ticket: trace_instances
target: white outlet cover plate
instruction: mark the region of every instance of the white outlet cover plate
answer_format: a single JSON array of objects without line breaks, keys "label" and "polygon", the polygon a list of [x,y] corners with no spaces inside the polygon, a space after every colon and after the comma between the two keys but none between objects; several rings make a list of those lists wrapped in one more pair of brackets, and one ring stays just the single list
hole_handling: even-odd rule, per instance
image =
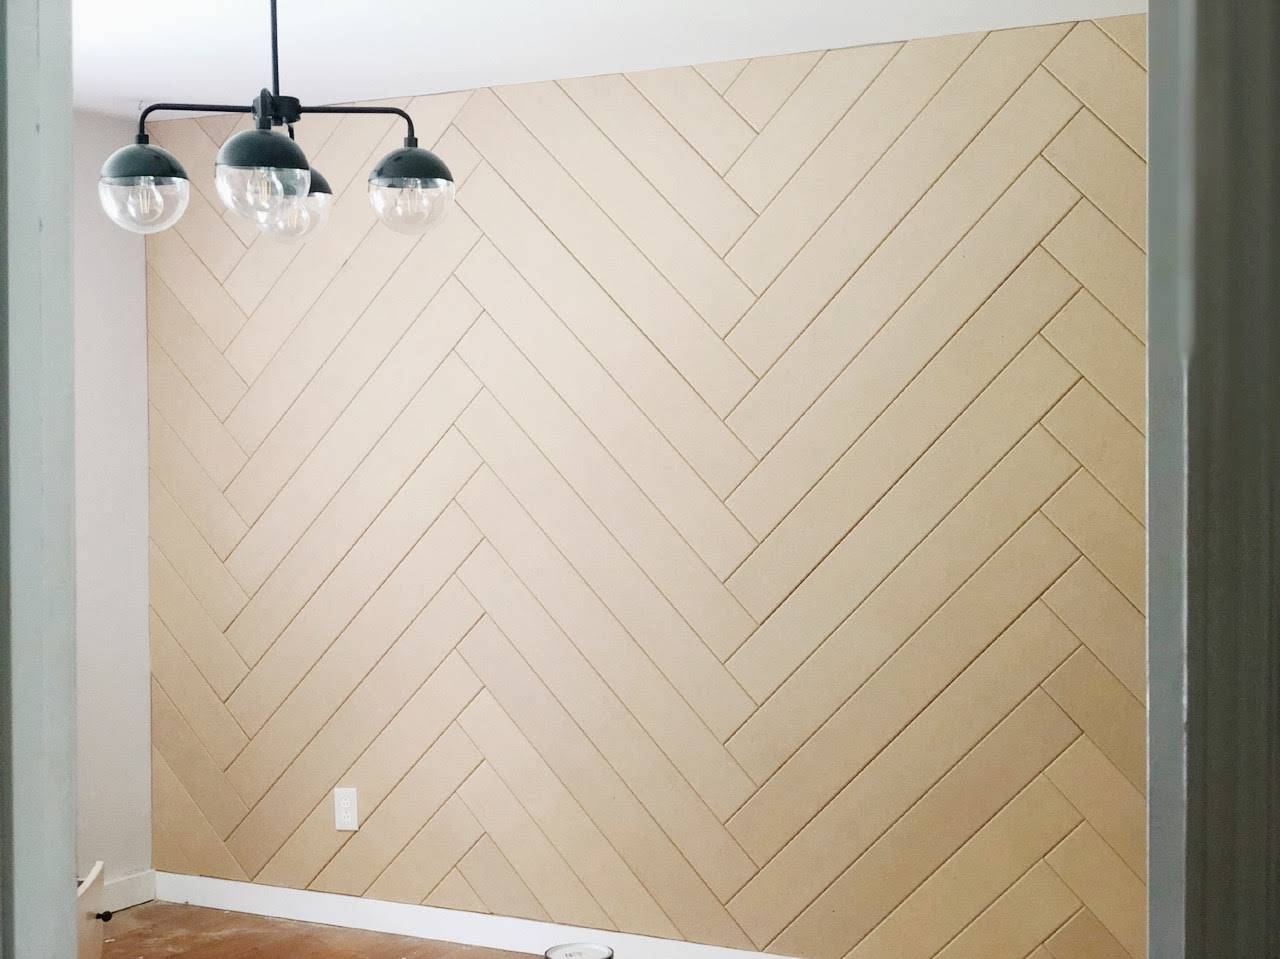
[{"label": "white outlet cover plate", "polygon": [[333,794],[334,802],[335,829],[342,831],[356,831],[359,826],[359,819],[357,799],[357,789],[349,787],[336,787]]}]

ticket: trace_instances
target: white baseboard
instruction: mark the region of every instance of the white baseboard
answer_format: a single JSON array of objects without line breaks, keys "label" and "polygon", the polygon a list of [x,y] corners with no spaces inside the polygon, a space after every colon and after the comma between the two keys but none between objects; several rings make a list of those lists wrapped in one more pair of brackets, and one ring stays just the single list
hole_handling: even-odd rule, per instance
[{"label": "white baseboard", "polygon": [[616,959],[757,959],[762,953],[527,920],[255,884],[159,872],[155,875],[158,900],[224,909],[232,911],[361,929],[539,955],[554,944],[581,942],[603,943],[613,948]]},{"label": "white baseboard", "polygon": [[116,911],[156,899],[157,873],[153,870],[144,870],[128,875],[105,880],[103,888],[103,909]]}]

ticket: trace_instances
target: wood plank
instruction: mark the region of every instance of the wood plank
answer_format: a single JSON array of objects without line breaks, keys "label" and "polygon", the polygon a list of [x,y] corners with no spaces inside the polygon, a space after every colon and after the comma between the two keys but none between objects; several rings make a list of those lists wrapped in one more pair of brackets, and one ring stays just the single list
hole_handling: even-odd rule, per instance
[{"label": "wood plank", "polygon": [[[540,367],[564,392],[583,391],[572,382],[585,364],[589,372],[599,363],[718,496],[726,496],[754,464],[754,457],[694,388],[488,165],[479,169],[460,202],[484,230],[487,237],[581,343],[568,345],[568,354],[551,351],[525,322],[511,322],[507,311],[491,311],[510,337],[530,356],[541,360]],[[565,334],[551,324],[552,343],[565,344]],[[582,352],[589,352],[595,362],[572,362]],[[544,309],[533,310],[533,319],[543,317]]]},{"label": "wood plank", "polygon": [[512,644],[486,619],[464,639],[460,649],[488,689],[619,852],[685,937],[749,948],[751,944],[700,877],[571,718],[528,667]]},{"label": "wood plank", "polygon": [[[891,233],[921,198],[934,191],[934,183],[962,153],[969,158],[949,180],[959,192],[955,197],[945,188],[930,205],[962,199],[945,224],[919,214],[913,220],[935,233],[924,247],[940,246],[939,258],[1069,118],[1058,113],[1076,102],[1059,85],[1056,91],[1037,80],[1031,101],[1024,95],[1006,105],[1063,30],[1057,26],[991,33],[904,132],[827,218],[798,253],[794,238],[808,234],[787,233],[789,248],[782,263],[754,275],[730,256],[730,261],[762,296],[728,337],[730,343],[758,376],[766,372]],[[1010,133],[1016,137],[1015,153],[1031,150],[1018,165],[988,149]],[[999,123],[984,137],[988,121],[999,112],[1015,119],[1016,132]],[[985,180],[976,183],[966,168],[990,164]],[[936,261],[917,249],[916,269],[928,270]],[[897,276],[909,293],[914,284],[905,271]],[[900,234],[900,243],[909,235],[925,239],[909,230]],[[969,219],[963,207],[977,208]],[[786,202],[785,192],[774,202]],[[815,383],[819,390],[829,379]]]},{"label": "wood plank", "polygon": [[[789,935],[802,935],[806,952],[825,943],[858,942],[994,816],[1011,798],[1021,792],[1078,733],[1073,723],[1042,694],[1028,699],[990,732],[891,826],[861,852],[868,831],[860,830],[853,850],[847,850],[843,858],[852,856],[853,863],[807,907],[805,895],[824,879],[830,857],[823,857],[818,876],[801,880],[804,890],[778,889],[766,907],[772,922],[766,925],[752,903],[740,895],[730,907],[756,942],[771,942],[798,912],[801,916]],[[751,891],[759,897],[768,883]],[[774,883],[784,879],[782,874],[774,874]]]},{"label": "wood plank", "polygon": [[148,399],[171,426],[220,490],[225,489],[245,462],[245,453],[154,338],[148,340]]},{"label": "wood plank", "polygon": [[[755,615],[768,618],[730,660],[731,670],[757,700],[771,693],[980,480],[998,462],[1071,385],[1076,375],[1041,339],[1034,339],[915,462],[868,464],[860,454],[848,455],[809,493],[804,502],[728,581],[731,589]],[[897,470],[910,466],[899,480]],[[870,442],[853,448],[872,449]]]},{"label": "wood plank", "polygon": [[1146,794],[1146,713],[1143,707],[1096,658],[1087,648],[1081,648],[1046,681],[1045,688],[1140,793]]},{"label": "wood plank", "polygon": [[717,254],[557,84],[550,82],[496,88],[501,100],[713,329],[727,332],[750,305],[754,296]]},{"label": "wood plank", "polygon": [[1140,248],[1146,249],[1146,164],[1089,110],[1081,110],[1044,152],[1045,157],[1060,171]]},{"label": "wood plank", "polygon": [[[337,633],[324,622],[309,622],[276,645],[230,699],[231,710],[254,732],[253,742],[237,763],[236,772],[244,777],[241,788],[257,796],[261,790],[248,787],[250,781],[269,784],[407,630],[420,629],[419,617],[431,618],[443,605],[468,626],[480,615],[472,599],[448,580],[479,540],[479,534],[457,507],[451,507],[427,532],[354,618]],[[429,647],[418,652],[434,654],[415,667],[429,672],[449,650]],[[320,607],[337,601],[319,595]]]},{"label": "wood plank", "polygon": [[488,911],[483,901],[462,875],[455,868],[446,875],[427,897],[424,904],[441,908],[446,908],[478,913],[487,913]]},{"label": "wood plank", "polygon": [[[809,862],[807,885],[832,879],[848,863],[834,837],[848,834],[852,805],[867,786],[858,784],[859,775],[895,737],[906,736],[902,749],[919,750],[925,730],[933,728],[941,706],[933,709],[930,722],[922,723],[915,718],[941,692],[940,702],[955,703],[965,690],[973,699],[962,713],[971,724],[934,736],[954,745],[929,761],[960,758],[951,748],[963,749],[975,742],[1069,655],[1076,641],[1044,606],[1036,603],[993,643],[989,632],[982,632],[967,653],[973,664],[966,659],[943,675],[932,675],[917,685],[897,675],[873,686],[869,683],[730,820],[730,829],[761,865],[786,847],[784,862]],[[922,646],[901,657],[896,665],[900,670],[926,651]],[[868,811],[864,805],[854,815],[866,818]]]},{"label": "wood plank", "polygon": [[543,834],[516,798],[488,764],[481,764],[460,788],[459,795],[525,884],[549,913],[566,921],[593,928],[607,928],[610,922],[598,903]]},{"label": "wood plank", "polygon": [[1146,287],[1142,279],[1145,275],[1146,258],[1142,251],[1087,200],[1082,200],[1045,241],[1045,248],[1057,259],[1112,313],[1137,337],[1146,342]]},{"label": "wood plank", "polygon": [[[809,276],[806,263],[818,266],[807,253],[816,246],[811,242],[778,282],[765,293],[735,332],[740,333],[751,320],[780,322],[767,370],[755,362],[751,367],[762,377],[749,393],[753,424],[750,434],[739,433],[757,455],[770,448],[847,365],[875,331],[886,322],[1031,163],[1048,166],[1037,155],[1077,110],[1077,101],[1047,73],[1040,69],[1027,80],[918,201],[889,231],[852,246],[848,238],[824,251],[830,264]],[[794,298],[788,309],[783,309],[779,296]],[[838,214],[823,227],[820,237],[836,223]],[[1058,190],[1075,192],[1063,181]],[[804,290],[795,286],[803,278]]]},{"label": "wood plank", "polygon": [[559,81],[562,88],[644,176],[721,257],[755,218],[751,209],[735,191],[625,78],[617,74]]},{"label": "wood plank", "polygon": [[1105,33],[1141,65],[1146,68],[1148,63],[1147,48],[1147,14],[1134,14],[1133,15],[1112,17],[1094,20],[1095,25]]},{"label": "wood plank", "polygon": [[749,59],[741,59],[699,64],[695,66],[696,71],[719,93],[723,94],[736,77],[750,63]]},{"label": "wood plank", "polygon": [[[917,40],[905,44],[792,176],[790,164],[778,168],[789,154],[766,130],[742,156],[727,179],[740,185],[749,200],[754,194],[765,200],[766,189],[748,186],[754,179],[764,181],[774,192],[760,216],[729,253],[727,261],[757,294],[764,293],[798,252],[798,244],[806,243],[877,165],[883,155],[982,40],[977,35]],[[735,330],[729,341],[741,350],[750,336]],[[893,182],[886,168],[870,178],[886,186]],[[937,124],[941,114],[924,123]]]},{"label": "wood plank", "polygon": [[1044,330],[1045,338],[1083,373],[1086,379],[1141,432],[1145,432],[1146,413],[1145,354],[1143,343],[1126,328],[1086,290],[1081,289]]},{"label": "wood plank", "polygon": [[163,281],[209,338],[216,350],[225,351],[247,322],[245,316],[218,280],[200,260],[181,236],[174,232],[164,231],[147,237],[147,263]]},{"label": "wood plank", "polygon": [[579,725],[609,763],[716,894],[724,899],[741,887],[754,870],[750,860],[706,804],[582,656],[487,542],[476,549],[459,572],[459,577],[560,703]]},{"label": "wood plank", "polygon": [[149,268],[147,272],[147,329],[183,373],[219,419],[225,419],[245,392],[246,385],[205,332],[155,271]]},{"label": "wood plank", "polygon": [[902,48],[903,44],[882,44],[826,51],[788,99],[781,106],[734,164],[722,182],[730,184],[756,211],[762,211],[791,178],[822,145],[827,136]]},{"label": "wood plank", "polygon": [[1034,952],[1053,932],[1079,908],[1079,901],[1047,864],[1041,862],[1034,866],[938,954],[938,959],[1023,959]]},{"label": "wood plank", "polygon": [[1145,612],[1145,535],[1141,524],[1087,472],[1080,471],[1044,506],[1045,515],[1059,527],[1106,577],[1118,588],[1139,611]]},{"label": "wood plank", "polygon": [[1104,576],[1086,559],[1082,558],[1044,595],[1045,602],[1140,702],[1146,702],[1146,635],[1144,618]]},{"label": "wood plank", "polygon": [[[378,311],[365,319],[387,319],[392,329],[361,327],[361,344],[349,350],[340,348],[256,450],[227,491],[228,498],[244,518],[255,523],[275,500],[275,510],[299,514],[304,520],[314,516],[374,446],[446,358],[463,333],[480,314],[480,307],[457,282],[448,282],[416,318],[408,315],[415,303],[406,304],[405,313]],[[407,331],[400,331],[396,320],[409,324]],[[389,350],[378,364],[378,353]]]},{"label": "wood plank", "polygon": [[181,439],[156,408],[152,406],[149,411],[149,465],[156,476],[220,559],[225,559],[247,530],[246,524]]},{"label": "wood plank", "polygon": [[[376,551],[380,540],[397,544],[391,551],[398,559],[479,464],[476,457],[449,424],[475,394],[478,384],[457,359],[447,361],[308,527],[300,514],[279,510],[268,513],[269,522],[259,521],[232,555],[229,565],[240,581],[259,584],[259,588],[229,631],[229,636],[262,654],[336,567],[340,569],[349,550],[363,538]],[[406,515],[417,521],[415,529],[395,529],[395,522]],[[283,536],[285,525],[301,534],[292,541]]]},{"label": "wood plank", "polygon": [[151,668],[153,677],[170,696],[174,704],[220,769],[225,769],[246,745],[247,738],[221,700],[156,613],[151,609],[149,619],[150,630]]},{"label": "wood plank", "polygon": [[677,67],[626,74],[628,79],[702,155],[715,170],[723,175],[754,137],[754,131],[711,87],[692,67]]},{"label": "wood plank", "polygon": [[[1039,163],[1020,179],[901,309],[879,330],[839,376],[766,455],[727,500],[754,536],[764,538],[835,462],[870,430],[903,431],[903,449],[914,449],[912,427],[921,432],[940,415],[953,420],[959,402],[972,398],[1065,303],[1078,285],[1043,250],[1024,255],[1043,237],[1075,198],[1058,176]],[[750,396],[734,416],[752,412]]]},{"label": "wood plank", "polygon": [[362,894],[418,833],[480,765],[482,757],[457,725],[450,725],[376,807],[363,812],[359,830],[353,834],[310,885],[312,889],[357,896]]},{"label": "wood plank", "polygon": [[[480,376],[496,404],[481,397],[461,419],[469,439],[478,444],[486,463],[494,464],[508,459],[485,432],[503,428],[523,453],[516,460],[527,469],[544,457],[560,477],[557,488],[566,483],[642,570],[717,652],[731,650],[751,631],[752,620],[689,543],[646,496],[495,325],[483,319],[463,339],[459,353]],[[476,413],[488,409],[485,425],[479,425]],[[562,489],[545,490],[544,495],[558,493],[560,502],[566,498]],[[558,519],[541,524],[549,530],[565,521]],[[534,507],[531,514],[550,519]]]},{"label": "wood plank", "polygon": [[1090,384],[1083,380],[1075,385],[1044,418],[1044,424],[1072,455],[1136,518],[1145,525],[1146,513],[1145,478],[1145,438]]},{"label": "wood plank", "polygon": [[151,707],[153,740],[157,751],[161,754],[220,840],[227,838],[246,815],[247,807],[230,785],[218,763],[214,760],[165,692],[153,678],[151,685]]},{"label": "wood plank", "polygon": [[[725,576],[755,546],[755,541],[707,485],[581,345],[490,243],[482,241],[459,270],[459,279],[475,292],[488,314],[508,335],[495,335],[484,320],[469,333],[460,351],[471,367],[496,395],[510,395],[495,388],[493,381],[503,367],[531,365],[564,404],[716,573]],[[477,352],[513,353],[505,363],[500,355],[478,362]]]},{"label": "wood plank", "polygon": [[197,805],[159,751],[153,748],[151,752],[153,789],[154,827],[162,841],[157,843],[157,867],[180,865],[193,873],[244,882],[249,877],[230,854]]},{"label": "wood plank", "polygon": [[[451,690],[443,690],[439,683],[451,679],[446,670],[439,678],[422,684],[396,714],[335,781],[356,788],[363,808],[375,811],[436,740],[459,715]],[[354,834],[334,830],[332,795],[326,792],[255,878],[262,883],[307,888]],[[474,682],[473,677],[459,671],[467,682]]]},{"label": "wood plank", "polygon": [[1078,23],[1045,61],[1047,67],[1082,101],[1127,143],[1136,153],[1145,158],[1147,145],[1146,74],[1141,67],[1092,22]]},{"label": "wood plank", "polygon": [[490,837],[486,833],[457,863],[458,869],[494,914],[542,920],[549,919],[544,907]]},{"label": "wood plank", "polygon": [[421,902],[430,892],[454,867],[474,844],[483,837],[483,829],[459,798],[454,795],[440,808],[379,876],[366,892],[368,898],[415,903]]},{"label": "wood plank", "polygon": [[189,590],[195,595],[215,626],[221,630],[228,626],[244,606],[248,598],[215,553],[154,474],[150,474],[149,493],[149,522],[152,541],[165,556]]},{"label": "wood plank", "polygon": [[906,640],[986,563],[1076,468],[1076,464],[1042,428],[1034,428],[818,648],[742,726],[729,741],[729,749],[758,783],[776,771]]},{"label": "wood plank", "polygon": [[460,716],[460,725],[576,873],[587,886],[618,928],[631,929],[641,933],[669,938],[679,935],[669,919],[582,807],[494,699],[486,690],[477,697]]},{"label": "wood plank", "polygon": [[519,577],[582,654],[719,817],[726,818],[748,797],[754,786],[717,737],[731,733],[750,713],[754,705],[722,666],[704,654],[696,659],[705,666],[689,675],[663,673],[632,638],[489,469],[484,466],[459,494],[458,501],[471,517],[476,517],[485,539]]},{"label": "wood plank", "polygon": [[229,696],[246,674],[247,668],[237,651],[212,621],[165,556],[152,540],[149,545],[149,595],[151,607],[175,637],[220,698]]},{"label": "wood plank", "polygon": [[1045,944],[1046,955],[1052,959],[1133,959],[1130,955],[1117,941],[1091,911],[1083,908],[1077,915],[1063,925]]},{"label": "wood plank", "polygon": [[725,100],[757,131],[762,131],[819,61],[822,52],[806,52],[753,58],[723,93]]},{"label": "wood plank", "polygon": [[479,90],[456,119],[459,128],[524,201],[662,351],[718,413],[725,414],[755,380],[749,371],[719,336],[657,270],[493,93]]},{"label": "wood plank", "polygon": [[[330,409],[341,409],[340,400],[366,379],[383,355],[376,347],[389,346],[442,287],[476,240],[479,232],[464,214],[449,217],[428,243],[410,247],[389,231],[374,230],[346,263],[314,307],[302,319],[269,360],[226,423],[228,428],[246,450],[256,450],[304,392],[337,387],[339,392],[329,399]],[[456,297],[442,306],[465,316],[470,308]],[[340,377],[335,369],[338,365],[344,368]]]},{"label": "wood plank", "polygon": [[1047,861],[1121,945],[1135,958],[1147,955],[1146,916],[1146,890],[1142,883],[1088,823],[1083,823],[1046,856]]},{"label": "wood plank", "polygon": [[1136,875],[1146,881],[1146,807],[1144,797],[1102,753],[1087,735],[1081,737],[1044,772],[1125,862]]},{"label": "wood plank", "polygon": [[[229,839],[229,847],[249,872],[256,874],[289,837],[295,824],[303,820],[319,800],[338,784],[338,777],[374,739],[421,684],[423,669],[411,669],[412,658],[392,657],[383,661],[383,668],[371,674],[316,735],[301,754],[267,790]],[[449,723],[481,688],[477,678],[456,654],[450,656],[425,680],[436,698],[436,716]],[[433,639],[451,646],[459,639],[457,634],[444,631]],[[414,642],[402,644],[401,650],[413,651]],[[434,885],[432,881],[418,898],[419,902]]]},{"label": "wood plank", "polygon": [[[927,956],[937,952],[1012,886],[1029,869],[1079,822],[1079,815],[1048,781],[1041,777],[1033,781],[871,933],[848,952],[851,959],[880,959],[892,956]],[[787,939],[785,935],[776,944],[782,948]]]}]

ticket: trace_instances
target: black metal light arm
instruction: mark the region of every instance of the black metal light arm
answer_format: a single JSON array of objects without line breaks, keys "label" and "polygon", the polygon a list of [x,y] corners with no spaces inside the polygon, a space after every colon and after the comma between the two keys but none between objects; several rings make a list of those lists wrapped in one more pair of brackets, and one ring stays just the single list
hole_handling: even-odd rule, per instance
[{"label": "black metal light arm", "polygon": [[403,109],[392,107],[372,107],[322,106],[304,106],[299,108],[302,114],[313,113],[344,114],[384,114],[398,116],[404,120],[407,128],[406,133],[405,146],[410,147],[418,146],[412,117]]},{"label": "black metal light arm", "polygon": [[[148,105],[140,114],[136,142],[142,144],[150,142],[144,125],[152,112],[169,111],[253,114],[271,123],[288,125],[298,118],[292,114],[320,113],[335,114],[381,114],[398,116],[404,120],[407,128],[405,146],[414,147],[418,145],[412,118],[406,111],[394,107],[302,106],[293,101],[291,110],[282,113],[272,109],[268,112],[260,102],[262,96],[251,105],[211,104],[193,103],[161,102]],[[291,98],[271,97],[275,104],[288,104]],[[262,92],[269,95],[269,91]]]},{"label": "black metal light arm", "polygon": [[205,112],[214,113],[254,113],[254,107],[241,105],[185,103],[171,102],[159,102],[147,106],[141,113],[139,117],[136,143],[145,144],[150,141],[145,129],[145,123],[151,113],[161,111]]}]

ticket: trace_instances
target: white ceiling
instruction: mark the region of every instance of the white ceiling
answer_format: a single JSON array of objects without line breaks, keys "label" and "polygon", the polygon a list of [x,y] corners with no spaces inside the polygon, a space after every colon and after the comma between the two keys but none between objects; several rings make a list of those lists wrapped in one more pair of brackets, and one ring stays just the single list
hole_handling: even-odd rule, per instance
[{"label": "white ceiling", "polygon": [[[314,104],[429,93],[497,84],[637,70],[1144,11],[1147,0],[467,0],[445,3],[420,0],[280,0],[282,91]],[[140,103],[162,100],[247,103],[270,80],[268,0],[76,0],[74,11],[75,99],[79,108],[125,115],[135,115]]]}]

